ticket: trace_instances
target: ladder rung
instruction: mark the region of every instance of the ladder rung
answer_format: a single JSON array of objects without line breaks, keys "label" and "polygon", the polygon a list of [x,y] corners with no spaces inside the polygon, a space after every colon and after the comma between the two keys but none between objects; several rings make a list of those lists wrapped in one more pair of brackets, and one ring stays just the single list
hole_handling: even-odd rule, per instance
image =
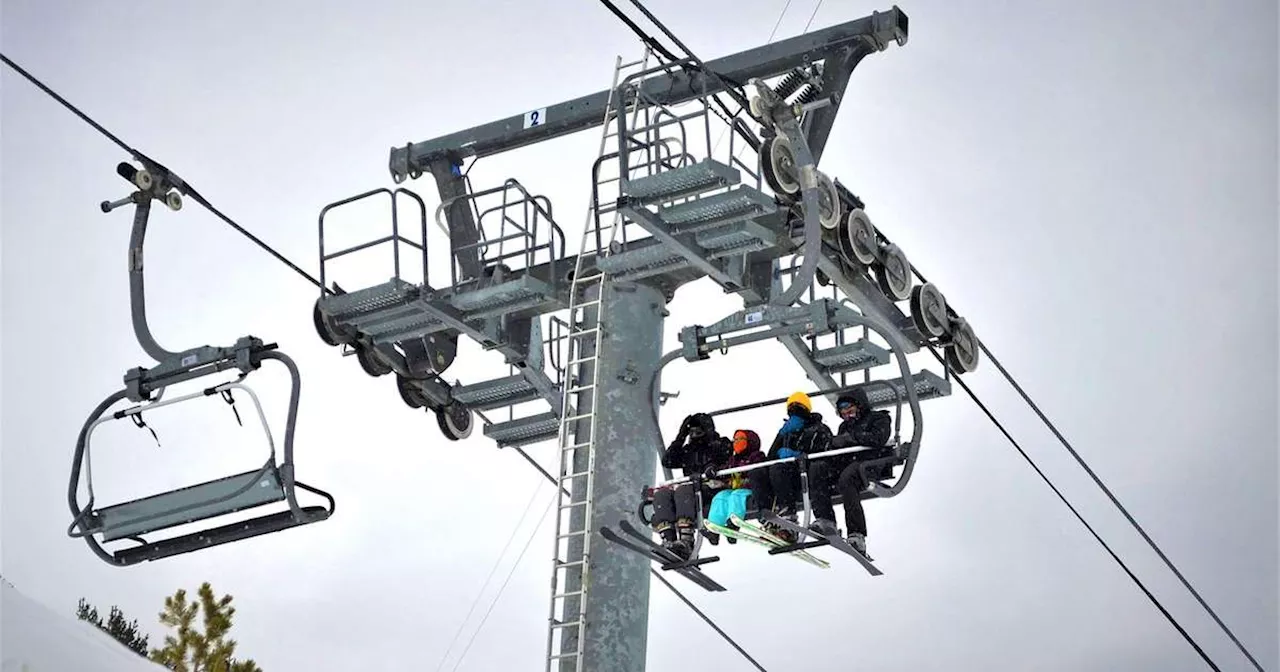
[{"label": "ladder rung", "polygon": [[580,590],[557,594],[553,595],[552,599],[562,599],[575,596],[582,595],[584,594],[584,591]]},{"label": "ladder rung", "polygon": [[557,539],[561,539],[570,538],[576,536],[580,536],[585,534],[587,530],[580,530],[576,531],[557,535]]},{"label": "ladder rung", "polygon": [[559,509],[562,510],[585,505],[589,502],[585,501],[573,502],[568,504],[564,504],[560,505]]},{"label": "ladder rung", "polygon": [[565,366],[570,366],[594,361],[597,358],[593,355],[589,357],[570,360]]},{"label": "ladder rung", "polygon": [[593,306],[598,305],[602,302],[598,299],[593,299],[595,300],[586,301],[574,304],[573,309],[576,310],[581,310]]},{"label": "ladder rung", "polygon": [[571,387],[566,389],[566,393],[574,393],[589,390],[596,387],[595,383],[583,386],[575,387]]},{"label": "ladder rung", "polygon": [[[564,628],[577,626],[581,624],[581,620],[579,620],[568,622],[554,622],[554,618],[551,627],[553,629]],[[568,654],[571,655],[577,655],[575,654]]]},{"label": "ladder rung", "polygon": [[582,565],[586,561],[580,560],[576,561],[568,562],[558,562],[557,560],[556,567],[557,569],[570,567]]},{"label": "ladder rung", "polygon": [[569,652],[571,653],[556,654],[549,657],[550,660],[556,660],[568,658],[574,658],[578,657],[578,652]]},{"label": "ladder rung", "polygon": [[593,417],[592,411],[587,413],[574,415],[564,417],[561,422],[564,423],[583,419],[587,419]]},{"label": "ladder rung", "polygon": [[574,478],[578,478],[589,475],[590,471],[585,471],[581,472],[577,472],[568,474],[563,474],[561,477],[561,481]]},{"label": "ladder rung", "polygon": [[570,336],[572,338],[579,338],[591,335],[599,332],[599,327],[593,327],[588,329],[581,329],[571,333]]},{"label": "ladder rung", "polygon": [[590,447],[593,443],[589,441],[590,442],[574,444],[562,447],[562,452],[566,452],[570,450],[581,448]]}]

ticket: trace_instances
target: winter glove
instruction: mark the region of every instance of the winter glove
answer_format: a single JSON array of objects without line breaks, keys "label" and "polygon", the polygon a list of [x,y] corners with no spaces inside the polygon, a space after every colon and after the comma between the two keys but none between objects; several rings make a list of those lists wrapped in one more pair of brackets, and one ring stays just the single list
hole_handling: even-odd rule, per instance
[{"label": "winter glove", "polygon": [[682,443],[685,438],[687,438],[690,428],[693,424],[692,420],[693,416],[686,416],[679,428],[677,433],[677,437],[680,441]]},{"label": "winter glove", "polygon": [[779,433],[788,434],[797,431],[802,428],[804,424],[804,420],[798,416],[791,415],[788,418],[782,427]]},{"label": "winter glove", "polygon": [[715,465],[708,465],[703,471],[702,476],[704,480],[711,480],[716,478],[716,473],[718,470]]},{"label": "winter glove", "polygon": [[788,458],[796,457],[802,454],[801,452],[788,448],[779,448],[777,453],[779,458],[785,459]]}]

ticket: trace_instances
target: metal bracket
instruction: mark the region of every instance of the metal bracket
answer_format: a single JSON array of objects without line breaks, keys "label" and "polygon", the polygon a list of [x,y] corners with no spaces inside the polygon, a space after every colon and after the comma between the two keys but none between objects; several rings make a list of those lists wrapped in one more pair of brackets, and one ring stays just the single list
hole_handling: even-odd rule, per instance
[{"label": "metal bracket", "polygon": [[[866,54],[883,49],[891,42],[906,44],[908,31],[908,16],[895,6],[887,11],[709,61],[704,64],[715,76],[673,68],[671,72],[647,77],[638,84],[642,97],[653,104],[671,106],[723,92],[727,82],[745,82],[754,78],[767,79],[822,61],[845,58],[850,52]],[[458,160],[467,156],[484,157],[596,127],[603,123],[603,113],[610,99],[610,89],[539,109],[537,123],[530,123],[530,113],[517,115],[430,140],[391,148],[388,166],[393,180],[399,183],[428,171],[432,162],[441,160],[448,170]],[[828,66],[824,75],[824,91],[842,91],[855,61],[846,68]],[[821,149],[830,130],[830,123],[815,123],[808,137],[810,145]],[[837,105],[815,114],[834,117]]]},{"label": "metal bracket", "polygon": [[[821,299],[812,303],[798,306],[761,306],[737,312],[709,326],[692,326],[681,329],[682,356],[688,361],[707,359],[712,350],[726,351],[733,346],[792,335],[820,335],[830,333],[836,329],[857,324],[860,317],[829,299]],[[753,333],[732,335],[749,331]]]}]

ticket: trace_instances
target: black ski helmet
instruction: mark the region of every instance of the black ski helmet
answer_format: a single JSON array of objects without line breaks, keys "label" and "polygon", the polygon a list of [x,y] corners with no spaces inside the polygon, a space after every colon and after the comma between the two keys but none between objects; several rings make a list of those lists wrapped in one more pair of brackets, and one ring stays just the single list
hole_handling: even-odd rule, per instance
[{"label": "black ski helmet", "polygon": [[855,406],[860,412],[871,411],[871,404],[864,388],[859,387],[851,390],[840,395],[836,402],[837,409],[850,405]]}]

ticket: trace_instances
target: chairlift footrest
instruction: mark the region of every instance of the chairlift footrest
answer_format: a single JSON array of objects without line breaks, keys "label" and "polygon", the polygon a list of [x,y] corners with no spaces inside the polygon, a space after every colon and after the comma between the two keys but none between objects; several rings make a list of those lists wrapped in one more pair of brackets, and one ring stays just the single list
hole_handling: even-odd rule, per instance
[{"label": "chairlift footrest", "polygon": [[794,543],[769,549],[768,553],[772,555],[785,554],[789,554],[798,551],[802,551],[829,545],[827,540],[824,539],[820,540],[814,540]]},{"label": "chairlift footrest", "polygon": [[673,563],[665,563],[660,567],[664,570],[672,570],[690,568],[696,568],[709,563],[716,562],[721,559],[717,556],[706,556],[708,557],[693,558]]},{"label": "chairlift footrest", "polygon": [[[608,527],[600,527],[600,533],[605,539],[621,547],[648,558],[652,561],[667,564],[677,559],[646,535],[642,536],[638,535],[636,530],[625,521],[621,521],[619,527],[635,540],[624,538],[612,529]],[[673,570],[688,579],[696,585],[710,592],[722,592],[727,591],[724,587],[694,567],[687,567]]]},{"label": "chairlift footrest", "polygon": [[328,510],[320,506],[308,506],[301,509],[305,517],[301,522],[295,519],[291,511],[284,511],[170,539],[150,543],[113,552],[113,556],[118,563],[127,565],[156,560],[205,549],[210,547],[243,540],[323,520],[328,517]]}]

